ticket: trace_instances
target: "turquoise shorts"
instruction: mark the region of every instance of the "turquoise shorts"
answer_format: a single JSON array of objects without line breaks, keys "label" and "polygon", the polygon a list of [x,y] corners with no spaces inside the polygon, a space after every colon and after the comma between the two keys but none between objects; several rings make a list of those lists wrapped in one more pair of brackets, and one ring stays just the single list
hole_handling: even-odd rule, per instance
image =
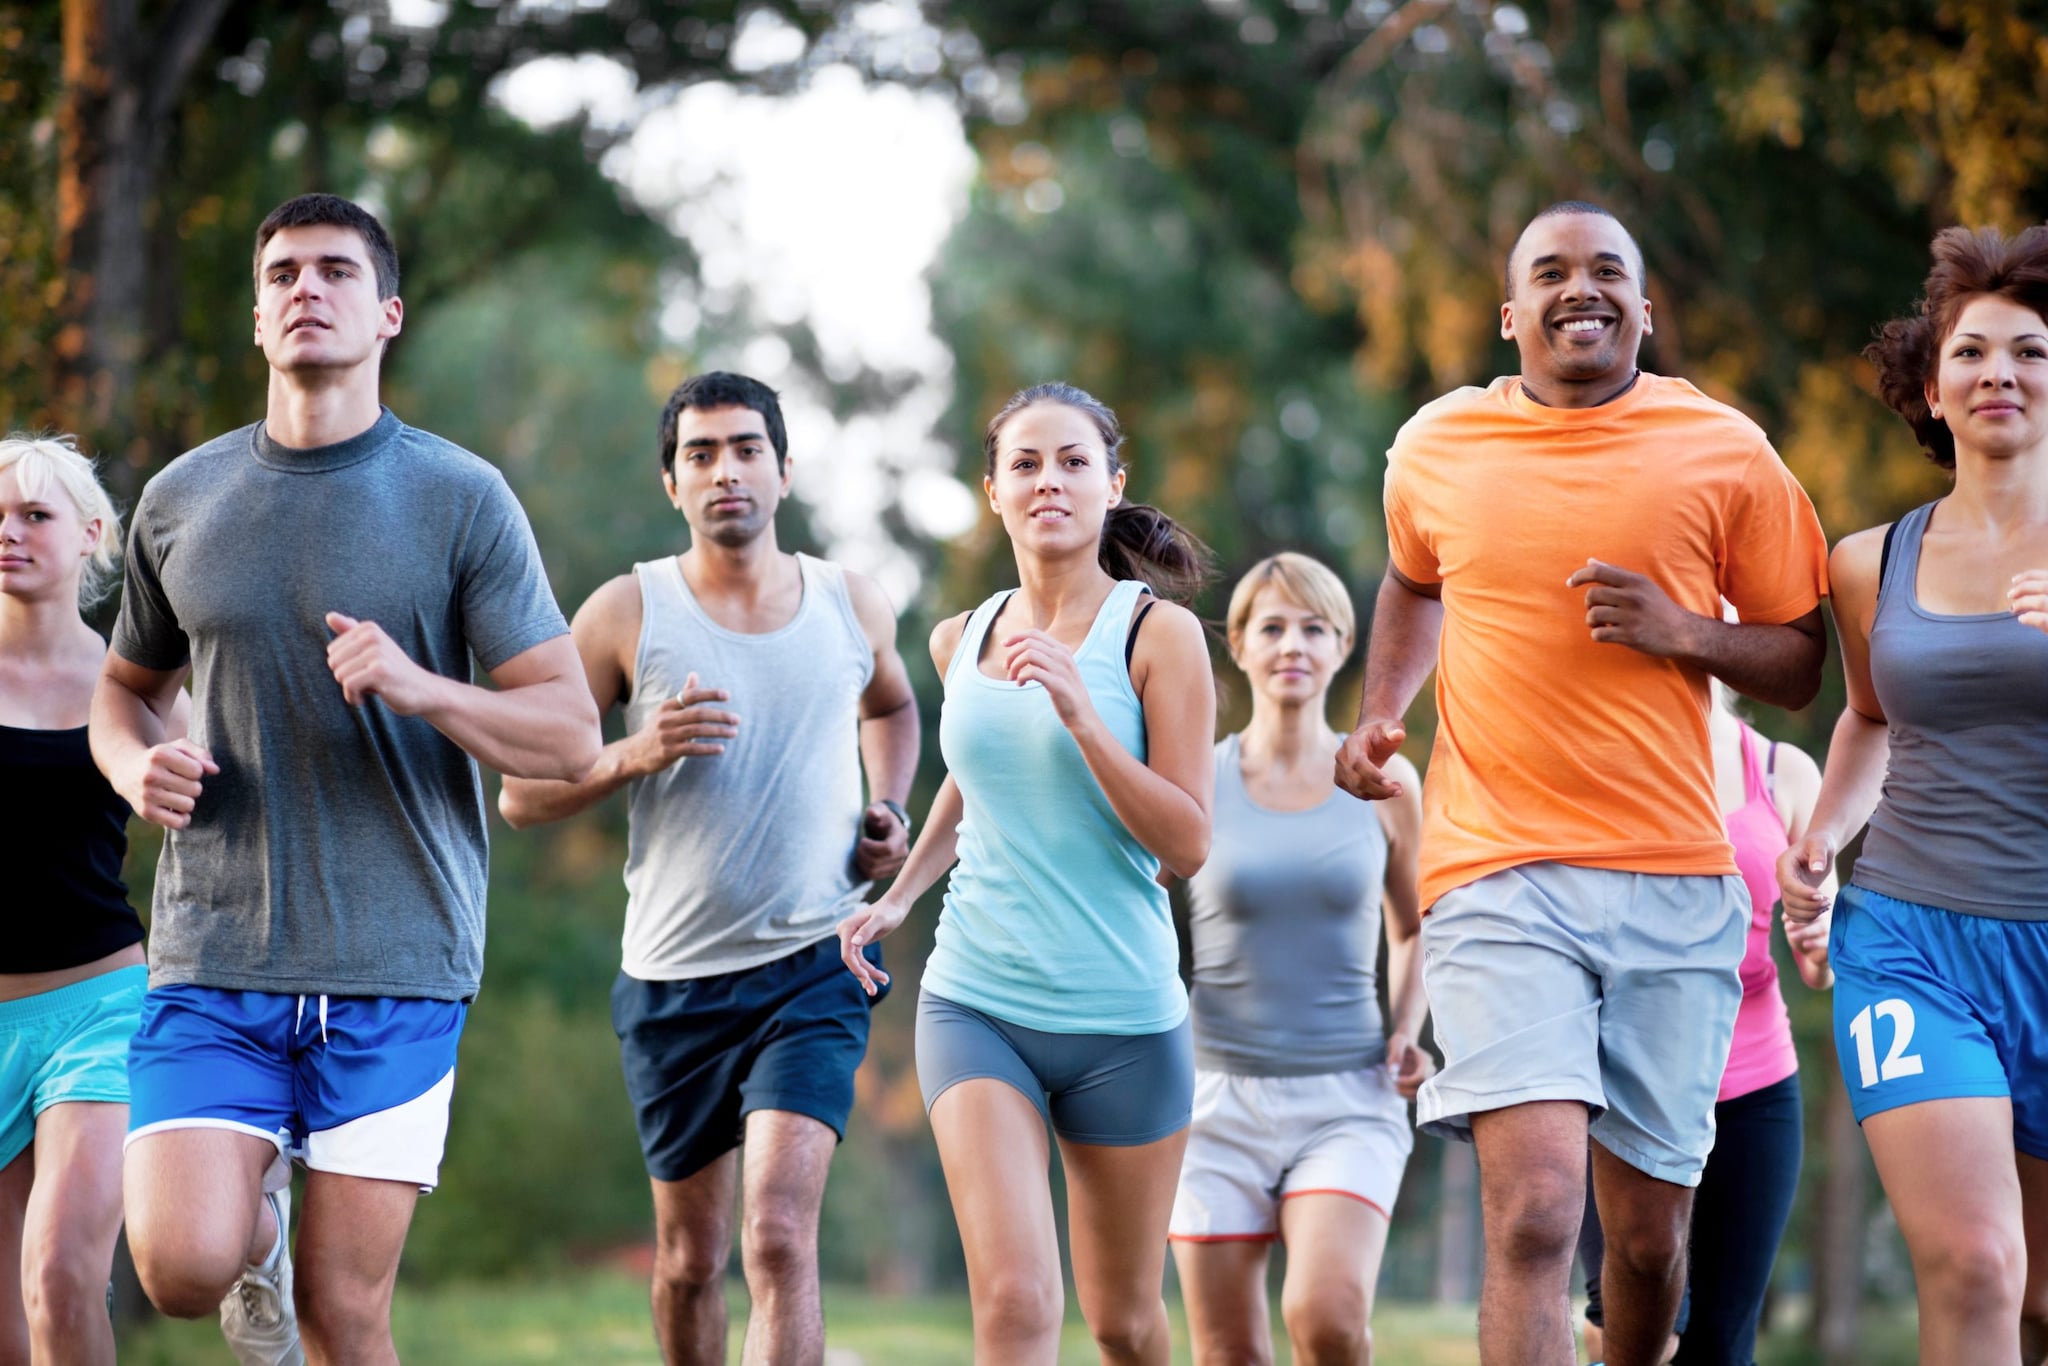
[{"label": "turquoise shorts", "polygon": [[10,1163],[33,1143],[36,1118],[53,1105],[71,1102],[129,1103],[128,1054],[130,1037],[137,1031],[148,969],[138,963],[36,995],[0,1003],[0,1167]]}]

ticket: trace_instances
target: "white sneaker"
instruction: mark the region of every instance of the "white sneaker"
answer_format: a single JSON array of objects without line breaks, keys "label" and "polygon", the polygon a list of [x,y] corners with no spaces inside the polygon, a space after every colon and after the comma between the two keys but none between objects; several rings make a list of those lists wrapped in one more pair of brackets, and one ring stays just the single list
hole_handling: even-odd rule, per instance
[{"label": "white sneaker", "polygon": [[290,1197],[288,1189],[267,1193],[279,1229],[278,1243],[263,1267],[248,1267],[220,1304],[220,1319],[224,1338],[240,1366],[304,1366],[293,1298],[293,1272],[289,1249],[288,1220]]}]

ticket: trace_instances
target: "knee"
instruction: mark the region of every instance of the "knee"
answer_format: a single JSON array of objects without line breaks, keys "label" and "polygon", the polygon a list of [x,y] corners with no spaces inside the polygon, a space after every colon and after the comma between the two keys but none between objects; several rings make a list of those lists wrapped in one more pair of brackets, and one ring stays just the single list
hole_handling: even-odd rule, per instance
[{"label": "knee", "polygon": [[1567,1266],[1574,1255],[1584,1204],[1583,1170],[1575,1166],[1544,1165],[1517,1174],[1511,1186],[1486,1200],[1486,1234],[1489,1252],[1513,1264],[1528,1266],[1559,1264]]},{"label": "knee", "polygon": [[1342,1363],[1346,1366],[1370,1360],[1370,1338],[1366,1298],[1356,1287],[1319,1287],[1316,1291],[1298,1296],[1282,1295],[1282,1317],[1298,1363]]},{"label": "knee", "polygon": [[750,1281],[761,1275],[778,1282],[810,1275],[816,1259],[816,1235],[813,1223],[787,1208],[773,1205],[747,1212],[742,1238],[743,1256]]},{"label": "knee", "polygon": [[1162,1301],[1149,1304],[1135,1304],[1102,1311],[1091,1319],[1090,1330],[1102,1359],[1107,1362],[1148,1360],[1156,1342],[1161,1355],[1165,1353],[1166,1323]]},{"label": "knee", "polygon": [[1946,1231],[1931,1247],[1915,1255],[1915,1269],[1924,1297],[1936,1296],[1943,1305],[1974,1318],[2004,1317],[2008,1322],[2020,1317],[2025,1288],[2027,1261],[2024,1249],[2017,1241],[1980,1228],[1959,1228]]},{"label": "knee", "polygon": [[389,1292],[373,1284],[327,1282],[322,1283],[317,1294],[310,1293],[304,1280],[296,1285],[295,1305],[302,1339],[316,1348],[324,1359],[351,1360],[370,1355],[375,1344],[388,1336],[390,1319]]},{"label": "knee", "polygon": [[693,1239],[674,1232],[664,1232],[658,1237],[653,1277],[658,1287],[672,1294],[688,1297],[701,1295],[717,1288],[722,1282],[726,1268],[727,1254],[725,1240],[712,1238]]},{"label": "knee", "polygon": [[106,1318],[107,1267],[100,1267],[96,1274],[83,1256],[58,1254],[38,1258],[23,1268],[22,1291],[24,1309],[34,1336],[42,1340],[66,1340],[95,1318]]},{"label": "knee", "polygon": [[221,1301],[242,1273],[244,1249],[190,1247],[168,1247],[152,1240],[131,1240],[130,1248],[138,1279],[148,1299],[161,1313],[174,1318],[205,1318],[217,1313]]},{"label": "knee", "polygon": [[1604,1259],[1611,1262],[1625,1275],[1633,1279],[1665,1281],[1681,1274],[1685,1257],[1690,1219],[1652,1219],[1633,1220],[1619,1230],[1611,1224],[1603,1230],[1605,1241]]},{"label": "knee", "polygon": [[1003,1275],[973,1295],[977,1336],[985,1335],[994,1342],[1028,1342],[1058,1335],[1064,1308],[1059,1282],[1028,1275]]}]

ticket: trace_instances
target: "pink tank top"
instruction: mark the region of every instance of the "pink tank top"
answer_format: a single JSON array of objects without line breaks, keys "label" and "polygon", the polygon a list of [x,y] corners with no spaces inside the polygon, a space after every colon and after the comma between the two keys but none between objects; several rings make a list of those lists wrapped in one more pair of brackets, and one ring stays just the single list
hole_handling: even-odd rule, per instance
[{"label": "pink tank top", "polygon": [[1745,804],[1725,817],[1727,831],[1735,851],[1736,862],[1751,899],[1751,923],[1740,971],[1743,992],[1729,1059],[1716,1100],[1726,1101],[1780,1082],[1798,1070],[1787,1008],[1778,985],[1778,972],[1771,953],[1772,924],[1778,895],[1774,861],[1789,844],[1786,828],[1769,792],[1763,739],[1745,723],[1741,727]]}]

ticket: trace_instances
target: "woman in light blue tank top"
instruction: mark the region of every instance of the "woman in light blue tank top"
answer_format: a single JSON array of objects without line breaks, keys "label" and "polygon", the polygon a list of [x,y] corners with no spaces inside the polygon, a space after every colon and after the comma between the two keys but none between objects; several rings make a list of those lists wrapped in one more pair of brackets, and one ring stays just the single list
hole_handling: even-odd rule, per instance
[{"label": "woman in light blue tank top", "polygon": [[1869,350],[1886,401],[1908,421],[1932,460],[1955,473],[1953,493],[1884,527],[1845,537],[1831,556],[1830,575],[1850,703],[1837,725],[1809,834],[1780,857],[1777,875],[1788,917],[1808,920],[1829,903],[1816,884],[1827,862],[1868,820],[1870,832],[1834,915],[1835,1025],[1843,1078],[1915,1264],[1921,1360],[2007,1366],[2048,1361],[2048,1354],[2048,1021],[2048,228],[2032,227],[2014,238],[1953,228],[1939,235],[1921,309],[1887,326]]},{"label": "woman in light blue tank top", "polygon": [[[1355,643],[1355,620],[1346,586],[1330,569],[1305,556],[1285,552],[1254,565],[1234,588],[1226,618],[1231,655],[1251,690],[1251,723],[1216,746],[1215,835],[1209,860],[1190,884],[1197,1087],[1194,1118],[1170,1228],[1198,1366],[1271,1363],[1274,1348],[1265,1290],[1270,1245],[1283,1237],[1288,1247],[1282,1314],[1297,1361],[1362,1360],[1388,1221],[1414,1139],[1407,1101],[1435,1068],[1415,1041],[1426,1012],[1419,948],[1420,778],[1404,756],[1388,761],[1404,791],[1389,801],[1367,804],[1336,787],[1335,757],[1343,737],[1327,723],[1329,686]],[[1391,1014],[1383,1021],[1375,984],[1383,907],[1387,933]]]},{"label": "woman in light blue tank top", "polygon": [[1120,433],[1110,409],[1071,385],[1043,385],[1019,393],[987,426],[985,491],[1013,544],[1021,585],[938,627],[932,657],[946,685],[940,736],[949,772],[907,863],[889,892],[840,926],[845,962],[865,986],[885,979],[860,950],[899,925],[918,896],[953,869],[918,1008],[917,1065],[967,1258],[978,1359],[1052,1362],[1059,1348],[1062,1284],[1048,1172],[1047,1121],[1057,1134],[1066,1178],[1077,1296],[1104,1352],[1163,1366],[1170,1353],[1161,1289],[1168,1220],[1190,1112],[1193,1067],[1175,936],[1160,871],[1189,877],[1209,849],[1214,699],[1206,643],[1198,619],[1174,602],[1199,588],[1207,552],[1159,512],[1124,504]]}]

